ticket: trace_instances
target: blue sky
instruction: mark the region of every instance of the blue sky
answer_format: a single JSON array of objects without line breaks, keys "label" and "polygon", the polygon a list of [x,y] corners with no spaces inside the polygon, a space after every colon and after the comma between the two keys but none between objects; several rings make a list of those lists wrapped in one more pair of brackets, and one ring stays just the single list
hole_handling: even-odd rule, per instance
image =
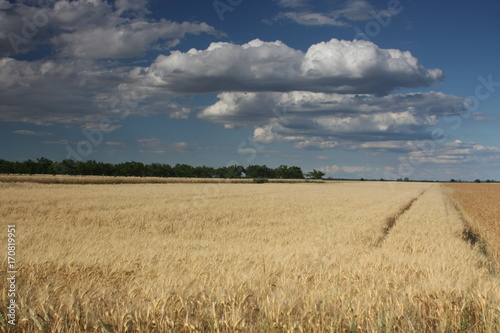
[{"label": "blue sky", "polygon": [[497,1],[456,1],[452,2],[336,0],[260,0],[180,1],[148,0],[0,1],[0,158],[19,161],[41,157],[59,160],[67,158],[111,162],[135,161],[216,166],[235,164],[298,165],[305,171],[319,169],[334,177],[360,178],[461,179],[500,179],[500,65],[499,21],[500,5]]}]

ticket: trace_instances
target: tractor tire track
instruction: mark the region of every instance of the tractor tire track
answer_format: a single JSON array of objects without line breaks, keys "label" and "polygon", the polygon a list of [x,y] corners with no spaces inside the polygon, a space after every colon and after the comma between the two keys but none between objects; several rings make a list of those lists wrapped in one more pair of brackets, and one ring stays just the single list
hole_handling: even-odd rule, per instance
[{"label": "tractor tire track", "polygon": [[421,198],[423,194],[427,191],[427,190],[428,189],[424,190],[418,195],[403,206],[400,209],[396,214],[386,219],[385,223],[385,227],[382,230],[382,236],[376,241],[375,246],[379,247],[382,246],[385,240],[388,236],[391,231],[397,223],[398,219],[409,210],[416,201]]}]

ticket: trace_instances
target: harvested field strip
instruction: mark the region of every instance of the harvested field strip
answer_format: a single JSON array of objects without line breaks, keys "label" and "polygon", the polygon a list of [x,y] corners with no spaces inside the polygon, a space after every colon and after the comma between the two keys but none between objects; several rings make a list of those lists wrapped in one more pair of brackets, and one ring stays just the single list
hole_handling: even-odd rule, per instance
[{"label": "harvested field strip", "polygon": [[464,223],[464,228],[463,235],[471,244],[478,247],[489,256],[498,270],[500,267],[500,184],[447,184],[446,186],[452,191],[450,194],[453,199],[456,206],[462,213],[462,219]]}]

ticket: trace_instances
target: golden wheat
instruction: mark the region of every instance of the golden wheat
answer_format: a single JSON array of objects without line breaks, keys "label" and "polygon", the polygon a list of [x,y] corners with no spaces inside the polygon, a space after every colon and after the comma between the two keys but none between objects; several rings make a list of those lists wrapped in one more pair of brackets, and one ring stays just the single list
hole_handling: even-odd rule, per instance
[{"label": "golden wheat", "polygon": [[[3,225],[16,224],[19,237],[19,330],[59,332],[89,331],[112,332],[376,332],[414,332],[433,331],[466,332],[494,332],[500,330],[500,310],[499,277],[493,274],[483,253],[462,239],[464,226],[459,213],[438,184],[359,182],[355,183],[245,184],[154,184],[76,185],[22,183],[0,183],[0,214]],[[6,304],[6,281],[1,279],[2,304]],[[2,330],[15,330],[0,320]],[[0,239],[5,245],[6,235],[2,234]],[[5,306],[0,311],[5,319]]]}]

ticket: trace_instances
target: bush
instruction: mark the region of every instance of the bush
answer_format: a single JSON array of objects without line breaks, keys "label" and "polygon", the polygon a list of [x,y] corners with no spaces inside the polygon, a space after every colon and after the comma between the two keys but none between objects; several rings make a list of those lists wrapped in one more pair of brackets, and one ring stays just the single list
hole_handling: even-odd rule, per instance
[{"label": "bush", "polygon": [[255,178],[253,179],[254,183],[268,183],[268,179],[266,178]]}]

